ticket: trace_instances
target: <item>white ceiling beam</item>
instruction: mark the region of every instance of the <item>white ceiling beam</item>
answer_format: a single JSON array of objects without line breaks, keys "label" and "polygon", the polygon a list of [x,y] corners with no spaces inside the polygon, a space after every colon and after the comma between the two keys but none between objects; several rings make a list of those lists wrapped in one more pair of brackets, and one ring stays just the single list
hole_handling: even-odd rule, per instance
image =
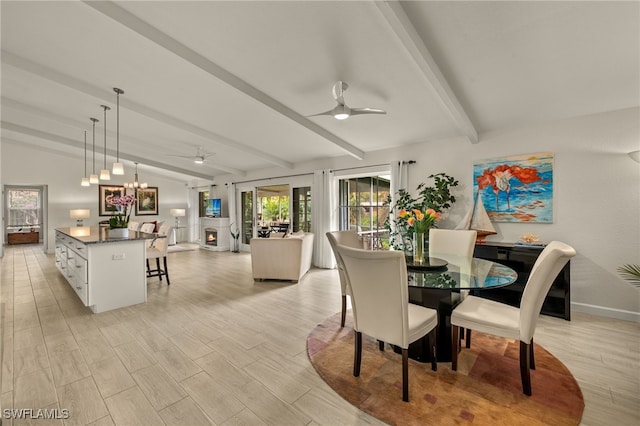
[{"label": "white ceiling beam", "polygon": [[[0,121],[0,127],[2,129],[41,139],[55,142],[67,146],[83,150],[84,148],[84,141],[78,141],[61,136],[5,121]],[[215,176],[208,174],[181,168],[150,160],[147,158],[130,155],[125,159],[133,162],[137,162],[141,164],[182,174],[188,176],[209,180],[213,180]],[[115,158],[115,151],[107,148],[107,154]]]},{"label": "white ceiling beam", "polygon": [[400,3],[396,1],[376,1],[374,3],[391,28],[424,75],[427,81],[435,93],[442,106],[450,116],[457,127],[468,138],[471,143],[478,143],[478,133],[473,124],[440,70]]},{"label": "white ceiling beam", "polygon": [[[68,125],[83,130],[90,126],[89,122],[84,123],[52,112],[10,98],[2,97],[1,102],[2,107],[24,112],[50,120]],[[214,168],[223,172],[244,176],[246,174],[244,171],[222,165],[208,159],[207,162]],[[144,164],[148,162],[148,159],[143,162],[137,160],[140,158],[121,149],[119,153],[119,158]],[[141,146],[145,146],[147,141],[127,136],[124,140]],[[108,136],[116,137],[116,132],[107,129]],[[169,165],[164,165],[168,170],[171,166]]]},{"label": "white ceiling beam", "polygon": [[108,1],[84,1],[84,3],[114,20],[124,26],[153,42],[232,87],[293,121],[336,145],[352,156],[360,160],[364,159],[365,152],[361,150],[323,128],[307,118],[274,99],[198,53],[164,33],[112,2]]},{"label": "white ceiling beam", "polygon": [[[148,107],[121,96],[120,101],[121,107],[138,113],[152,119],[203,137],[215,143],[227,146],[255,157],[261,158],[277,166],[293,170],[294,165],[277,157],[223,136]],[[80,92],[107,102],[112,102],[115,95],[113,91],[98,87],[76,78],[62,73],[9,52],[2,50],[1,55],[3,63],[30,73]]]}]

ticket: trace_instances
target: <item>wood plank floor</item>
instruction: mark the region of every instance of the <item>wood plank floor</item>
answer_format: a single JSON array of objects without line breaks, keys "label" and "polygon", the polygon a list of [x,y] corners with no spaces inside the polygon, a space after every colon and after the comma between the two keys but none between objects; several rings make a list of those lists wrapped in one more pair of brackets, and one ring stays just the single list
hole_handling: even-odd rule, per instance
[{"label": "wood plank floor", "polygon": [[[70,419],[36,423],[79,425],[202,425],[329,425],[382,424],[378,420],[348,404],[320,379],[306,357],[306,335],[320,322],[341,309],[337,270],[312,269],[298,284],[252,281],[249,254],[217,253],[197,250],[169,254],[171,287],[155,278],[148,280],[148,303],[94,315],[84,307],[54,266],[53,256],[44,254],[39,246],[8,246],[1,261],[0,299],[4,306],[4,325],[1,408],[68,409],[74,414]],[[640,324],[574,313],[572,322],[541,316],[535,339],[567,365],[577,379],[585,397],[584,425],[640,425]],[[29,424],[23,420],[3,418],[3,425]]]}]

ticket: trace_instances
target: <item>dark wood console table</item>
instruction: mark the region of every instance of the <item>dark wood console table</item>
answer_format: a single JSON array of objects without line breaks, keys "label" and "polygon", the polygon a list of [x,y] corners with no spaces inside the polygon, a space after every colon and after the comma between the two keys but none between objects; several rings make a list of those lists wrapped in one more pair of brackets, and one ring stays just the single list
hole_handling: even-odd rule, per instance
[{"label": "dark wood console table", "polygon": [[[475,245],[474,257],[490,260],[509,266],[517,272],[518,278],[515,283],[505,287],[482,291],[477,294],[478,296],[502,302],[514,306],[519,306],[523,290],[535,262],[544,247],[538,246],[528,246],[509,243],[491,242]],[[541,313],[547,315],[563,318],[567,320],[571,320],[570,305],[570,262],[568,262],[555,280],[543,304]]]},{"label": "dark wood console table", "polygon": [[7,239],[7,243],[12,245],[15,244],[31,244],[35,243],[35,244],[39,243],[39,232],[32,231],[30,232],[12,232],[7,234],[8,238]]}]

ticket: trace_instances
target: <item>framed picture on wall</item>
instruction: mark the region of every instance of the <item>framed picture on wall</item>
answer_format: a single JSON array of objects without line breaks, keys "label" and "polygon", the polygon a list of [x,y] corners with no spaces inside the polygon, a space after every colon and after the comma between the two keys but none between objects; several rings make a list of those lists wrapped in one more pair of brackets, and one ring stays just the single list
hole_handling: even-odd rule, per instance
[{"label": "framed picture on wall", "polygon": [[158,215],[158,187],[149,187],[141,190],[139,187],[136,191],[136,216],[147,215]]},{"label": "framed picture on wall", "polygon": [[475,162],[473,171],[474,185],[474,194],[479,192],[480,197],[491,221],[500,222],[531,223],[553,223],[553,176],[554,154],[549,152],[509,156]]},{"label": "framed picture on wall", "polygon": [[117,206],[112,205],[106,202],[106,197],[111,196],[118,197],[126,195],[126,188],[119,186],[99,185],[99,216],[112,216],[116,215],[120,213]]}]

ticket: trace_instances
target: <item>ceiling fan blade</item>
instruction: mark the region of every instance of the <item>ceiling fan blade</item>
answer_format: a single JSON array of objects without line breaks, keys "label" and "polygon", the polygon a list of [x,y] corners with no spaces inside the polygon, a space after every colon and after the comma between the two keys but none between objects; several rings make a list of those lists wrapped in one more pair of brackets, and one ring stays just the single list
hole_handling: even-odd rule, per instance
[{"label": "ceiling fan blade", "polygon": [[367,108],[351,108],[351,115],[372,114],[386,114],[386,111],[382,110],[383,109]]},{"label": "ceiling fan blade", "polygon": [[324,112],[311,115],[305,116],[308,117],[312,117],[326,115],[333,116],[334,112],[334,109]]}]

